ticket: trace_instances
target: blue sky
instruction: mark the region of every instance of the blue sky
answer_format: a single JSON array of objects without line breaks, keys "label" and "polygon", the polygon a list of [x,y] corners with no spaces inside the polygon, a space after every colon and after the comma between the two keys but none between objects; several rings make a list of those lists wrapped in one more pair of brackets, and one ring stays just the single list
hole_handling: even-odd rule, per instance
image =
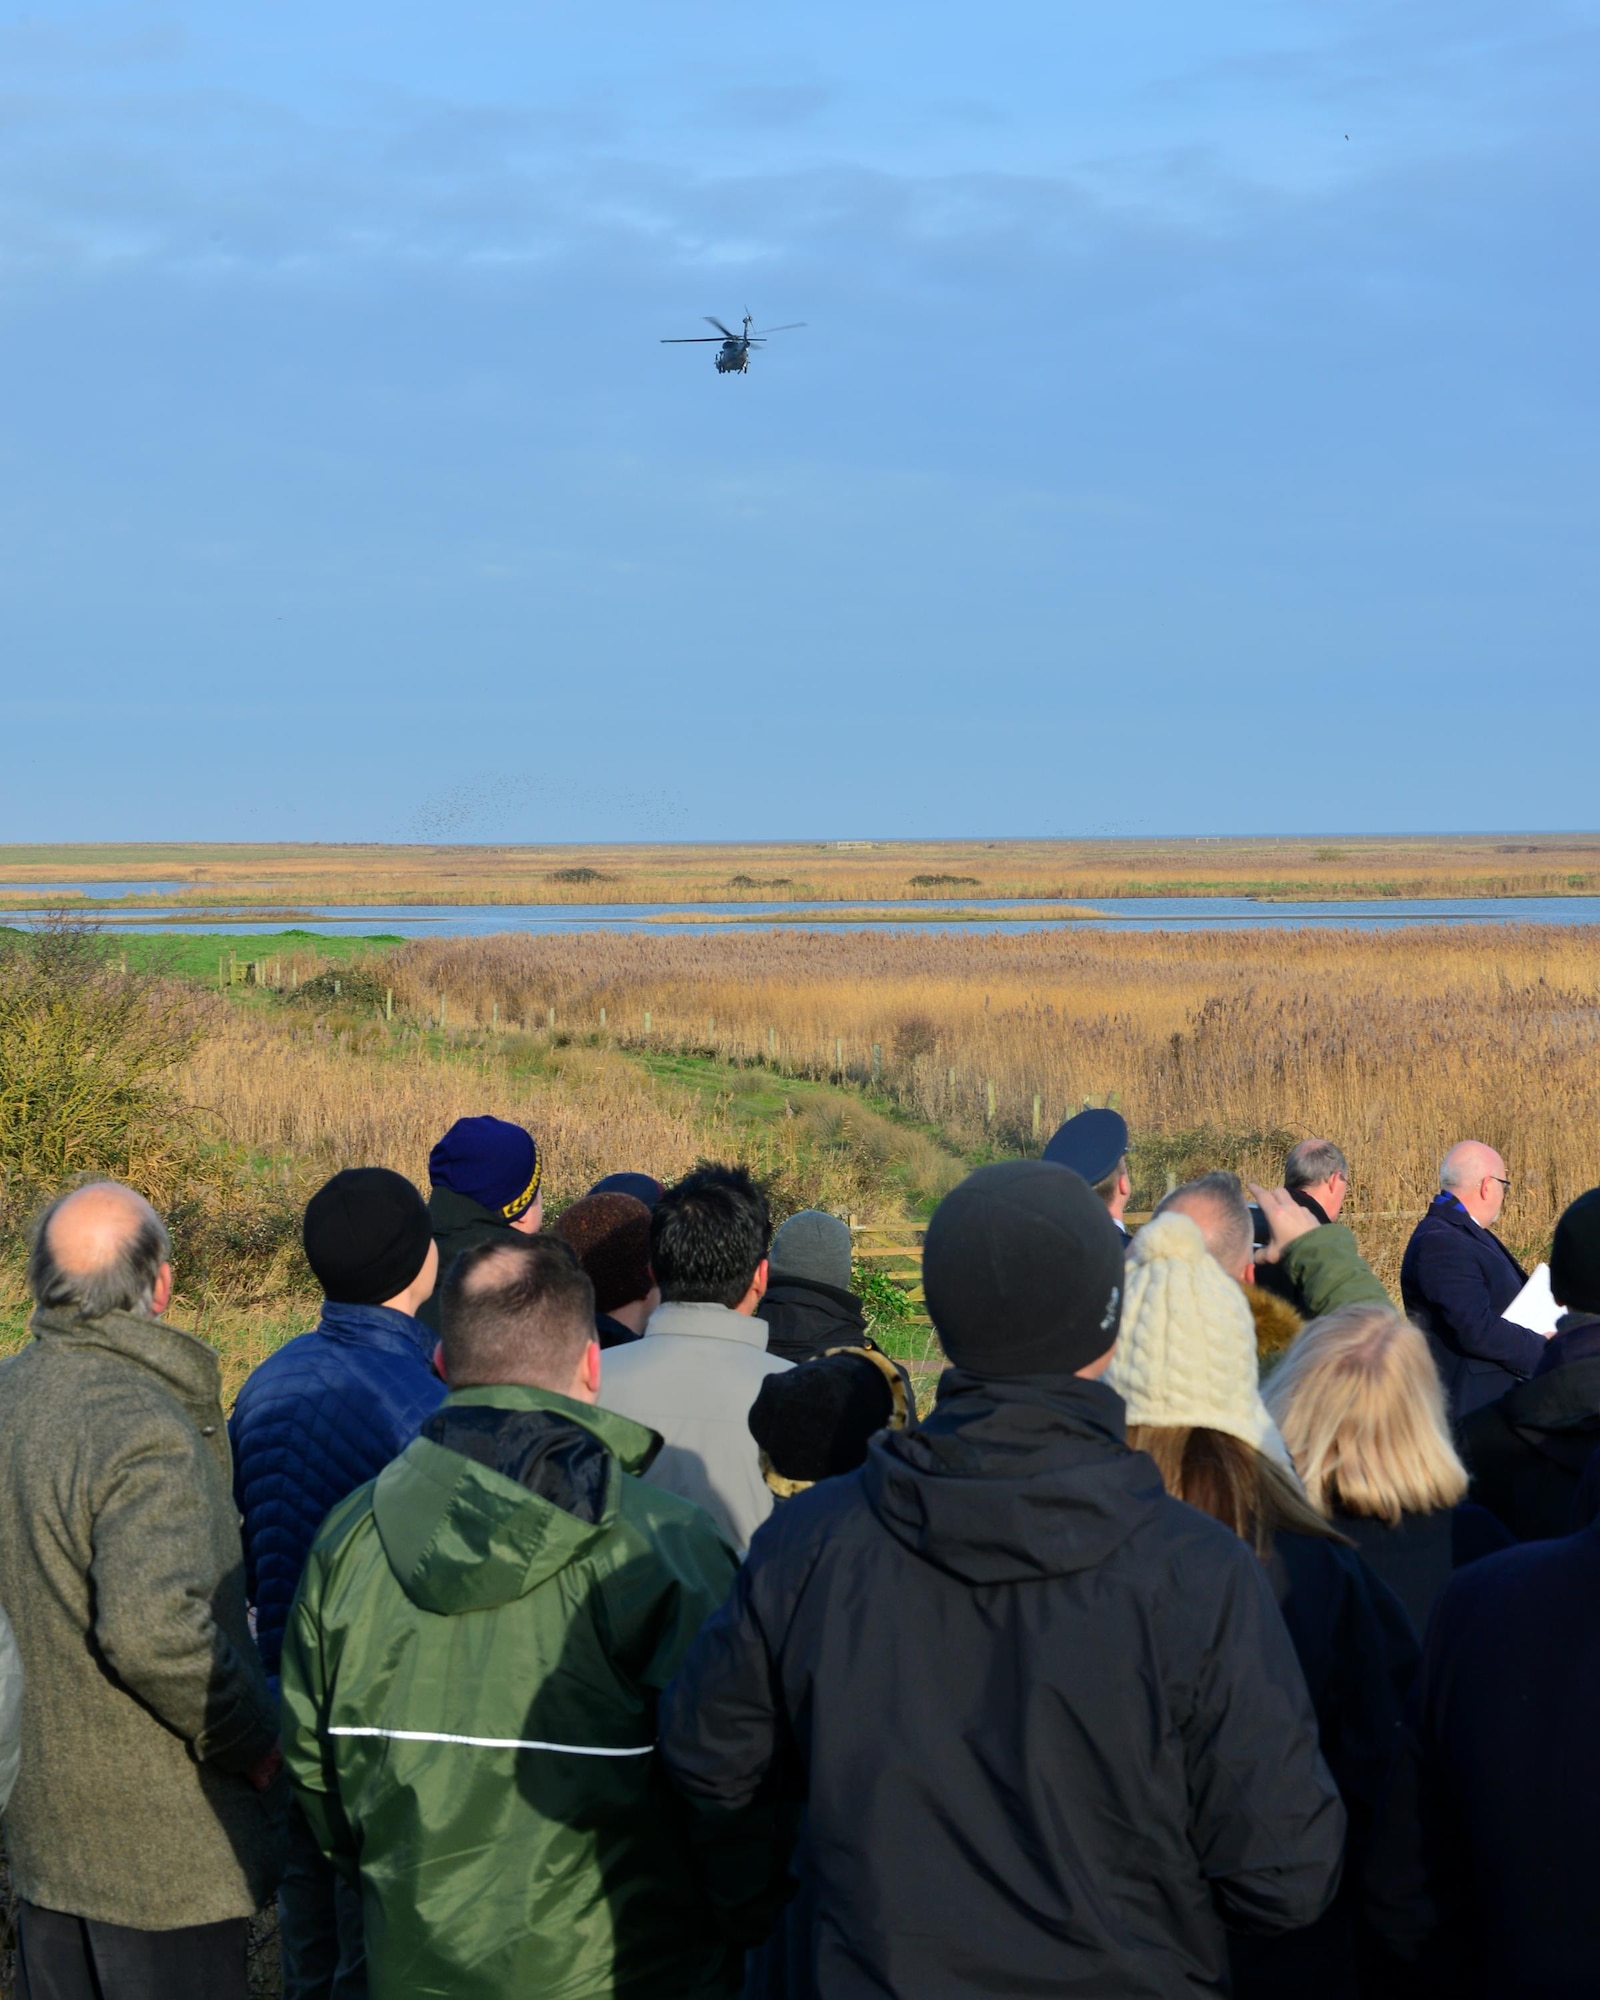
[{"label": "blue sky", "polygon": [[[1600,2],[1402,0],[840,5],[278,2],[252,10],[214,5],[0,7],[0,838],[629,839],[1593,826],[1600,697],[1594,225]],[[764,324],[803,319],[741,378],[717,378],[707,349],[657,344],[750,306]]]}]

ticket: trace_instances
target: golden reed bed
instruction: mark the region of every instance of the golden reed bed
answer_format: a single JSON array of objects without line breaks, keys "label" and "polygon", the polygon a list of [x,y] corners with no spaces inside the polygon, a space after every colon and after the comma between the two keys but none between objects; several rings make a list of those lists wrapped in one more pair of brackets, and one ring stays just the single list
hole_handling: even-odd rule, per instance
[{"label": "golden reed bed", "polygon": [[[277,908],[322,904],[584,904],[1036,898],[1084,900],[1134,895],[1251,895],[1281,899],[1600,894],[1600,835],[1503,835],[1278,839],[827,841],[779,843],[536,846],[272,844],[0,846],[0,906],[38,901],[46,884],[84,880],[177,882],[176,900],[197,909],[234,902]],[[171,904],[172,894],[143,900]]]},{"label": "golden reed bed", "polygon": [[812,1076],[873,1077],[908,1110],[976,1150],[1029,1143],[1037,1094],[1044,1131],[1087,1098],[1118,1101],[1151,1164],[1191,1168],[1201,1157],[1260,1176],[1275,1171],[1284,1135],[1328,1134],[1351,1153],[1358,1232],[1391,1282],[1410,1224],[1435,1189],[1437,1160],[1455,1138],[1481,1136],[1505,1152],[1514,1184],[1503,1231],[1521,1252],[1541,1255],[1560,1207],[1600,1178],[1600,931],[1579,927],[1436,927],[1381,933],[1315,931],[991,936],[767,933],[757,935],[524,937],[415,942],[390,960],[397,1004],[460,1022],[523,1024],[538,1033],[597,1034],[628,1044],[694,1048]]}]

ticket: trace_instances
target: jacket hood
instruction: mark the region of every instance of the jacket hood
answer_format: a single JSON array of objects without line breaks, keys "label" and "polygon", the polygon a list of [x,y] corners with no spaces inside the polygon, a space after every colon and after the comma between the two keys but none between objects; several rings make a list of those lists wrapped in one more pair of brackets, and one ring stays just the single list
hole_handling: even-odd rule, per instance
[{"label": "jacket hood", "polygon": [[789,1302],[798,1305],[817,1304],[864,1324],[864,1314],[861,1300],[851,1291],[819,1280],[785,1273],[773,1273],[762,1302],[775,1301]]},{"label": "jacket hood", "polygon": [[1501,1403],[1501,1415],[1512,1430],[1527,1443],[1539,1449],[1558,1444],[1556,1434],[1579,1432],[1591,1441],[1600,1433],[1600,1356],[1591,1355],[1571,1359],[1547,1372],[1542,1368],[1535,1376],[1515,1385]]},{"label": "jacket hood", "polygon": [[373,1495],[373,1518],[391,1570],[409,1598],[423,1610],[448,1615],[498,1606],[519,1598],[582,1557],[612,1529],[618,1516],[620,1477],[644,1470],[661,1446],[659,1437],[642,1425],[551,1392],[520,1386],[493,1386],[453,1392],[403,1453],[377,1477]]},{"label": "jacket hood", "polygon": [[884,1434],[873,1441],[861,1476],[867,1500],[887,1531],[909,1551],[968,1584],[992,1584],[1036,1580],[1090,1569],[1110,1557],[1166,1501],[1165,1488],[1151,1459],[1126,1447],[1122,1399],[1104,1383],[1054,1375],[986,1381],[952,1368],[941,1379],[936,1410],[919,1430]]},{"label": "jacket hood", "polygon": [[435,1236],[448,1234],[476,1225],[489,1225],[509,1232],[511,1226],[505,1217],[471,1197],[440,1184],[431,1188],[427,1206]]}]

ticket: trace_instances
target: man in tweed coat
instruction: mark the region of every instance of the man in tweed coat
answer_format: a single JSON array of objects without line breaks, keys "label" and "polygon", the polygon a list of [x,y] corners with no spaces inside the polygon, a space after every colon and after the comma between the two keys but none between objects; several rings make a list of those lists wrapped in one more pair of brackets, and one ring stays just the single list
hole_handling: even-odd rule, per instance
[{"label": "man in tweed coat", "polygon": [[99,1182],[63,1197],[44,1214],[29,1262],[33,1342],[0,1370],[0,1589],[21,1649],[24,1683],[21,1770],[5,1816],[6,1847],[19,1904],[19,2000],[245,1999],[247,1918],[272,1894],[280,1864],[283,1794],[274,1707],[249,1630],[218,1359],[202,1341],[160,1323],[173,1289],[167,1233],[148,1203],[125,1186]]}]

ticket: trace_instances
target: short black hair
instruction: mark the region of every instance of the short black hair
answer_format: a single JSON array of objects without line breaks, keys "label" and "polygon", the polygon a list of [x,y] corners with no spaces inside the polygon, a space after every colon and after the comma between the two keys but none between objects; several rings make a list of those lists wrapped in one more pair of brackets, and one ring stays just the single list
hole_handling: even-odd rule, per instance
[{"label": "short black hair", "polygon": [[595,1338],[594,1288],[566,1242],[549,1234],[522,1236],[509,1233],[465,1250],[453,1260],[440,1292],[440,1323],[446,1378],[452,1388],[515,1381],[560,1389],[571,1376],[587,1343]]},{"label": "short black hair", "polygon": [[768,1256],[771,1236],[770,1212],[764,1192],[743,1168],[713,1163],[700,1166],[666,1191],[651,1215],[650,1261],[664,1301],[736,1306],[749,1290],[759,1264]]}]

